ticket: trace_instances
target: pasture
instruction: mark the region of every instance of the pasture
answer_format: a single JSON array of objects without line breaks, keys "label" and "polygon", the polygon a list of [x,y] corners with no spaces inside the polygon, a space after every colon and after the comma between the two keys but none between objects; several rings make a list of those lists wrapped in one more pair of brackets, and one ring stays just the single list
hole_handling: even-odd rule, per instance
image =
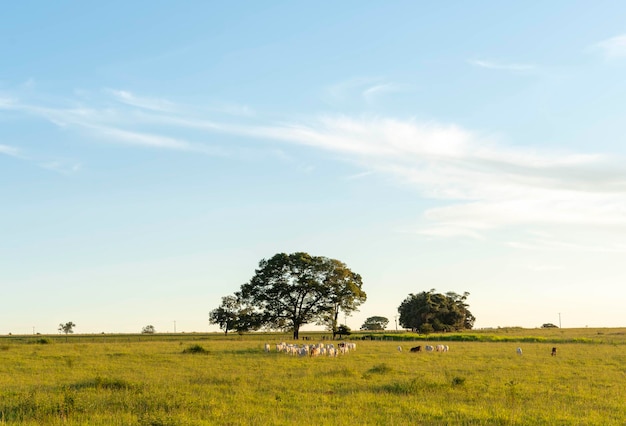
[{"label": "pasture", "polygon": [[[276,352],[275,344],[290,339],[281,334],[252,334],[241,337],[212,334],[85,336],[13,336],[0,338],[0,424],[43,425],[273,425],[298,424],[374,425],[443,424],[494,425],[625,425],[626,418],[626,338],[622,329],[595,330],[515,330],[519,341],[498,339],[499,332],[475,334],[494,338],[477,341],[445,341],[451,351],[444,353],[410,353],[408,349],[418,344],[437,344],[437,335],[416,342],[385,340],[349,340],[357,344],[356,351],[336,357],[299,357]],[[543,334],[537,341],[522,341],[525,337]],[[297,343],[317,343],[316,334],[310,334],[311,340]],[[271,353],[264,352],[264,343],[271,343]],[[558,356],[551,356],[552,346],[558,347]],[[515,354],[518,346],[523,348],[523,356]]]}]

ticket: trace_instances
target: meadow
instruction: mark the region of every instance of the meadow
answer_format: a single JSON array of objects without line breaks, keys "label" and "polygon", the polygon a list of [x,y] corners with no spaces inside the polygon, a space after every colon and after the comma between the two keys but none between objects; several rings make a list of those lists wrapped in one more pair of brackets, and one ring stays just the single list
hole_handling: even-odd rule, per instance
[{"label": "meadow", "polygon": [[[626,425],[626,329],[497,329],[445,335],[418,336],[405,333],[356,334],[348,339],[357,343],[356,351],[334,358],[295,357],[274,351],[276,342],[291,342],[286,334],[254,334],[244,336],[213,334],[22,336],[0,336],[0,424],[43,425],[243,425],[327,424],[338,425],[457,425]],[[447,353],[409,353],[409,347],[440,342],[450,345]],[[305,343],[320,343],[322,334],[309,333]],[[265,342],[273,345],[270,354],[263,351]],[[549,356],[553,345],[559,349],[556,357]],[[523,348],[523,356],[515,354],[518,346]]]}]

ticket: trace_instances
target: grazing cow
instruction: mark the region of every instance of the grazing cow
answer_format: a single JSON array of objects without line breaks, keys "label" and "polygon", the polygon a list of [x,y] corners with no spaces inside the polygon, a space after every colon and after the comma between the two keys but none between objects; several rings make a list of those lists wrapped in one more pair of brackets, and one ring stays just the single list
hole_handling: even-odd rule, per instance
[{"label": "grazing cow", "polygon": [[447,345],[443,345],[443,352],[448,352],[449,350],[449,346]]},{"label": "grazing cow", "polygon": [[264,346],[264,351],[266,352],[270,352],[270,346],[267,342]]},{"label": "grazing cow", "polygon": [[435,350],[438,352],[443,352],[444,350],[444,345],[439,344],[438,346],[437,344]]},{"label": "grazing cow", "polygon": [[557,354],[557,348],[555,347],[553,347],[551,352],[551,356],[556,356]]},{"label": "grazing cow", "polygon": [[398,346],[397,349],[399,352],[402,352],[402,346]]},{"label": "grazing cow", "polygon": [[310,349],[310,356],[312,357],[316,357],[320,355],[320,348],[316,346],[315,346]]},{"label": "grazing cow", "polygon": [[417,346],[410,349],[410,352],[421,352],[422,348],[421,345],[419,346]]},{"label": "grazing cow", "polygon": [[434,350],[434,347],[430,345],[426,345],[425,348],[426,351],[431,352]]},{"label": "grazing cow", "polygon": [[521,347],[519,347],[516,349],[516,353],[521,356],[522,355],[522,351]]}]

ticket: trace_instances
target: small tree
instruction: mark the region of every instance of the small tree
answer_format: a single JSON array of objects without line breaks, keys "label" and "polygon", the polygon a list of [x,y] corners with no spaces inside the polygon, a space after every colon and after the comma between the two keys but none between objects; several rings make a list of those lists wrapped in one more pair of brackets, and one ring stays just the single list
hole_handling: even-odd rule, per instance
[{"label": "small tree", "polygon": [[143,334],[154,334],[156,331],[154,326],[152,325],[148,325],[144,327],[143,328],[141,332]]},{"label": "small tree", "polygon": [[389,321],[386,317],[378,316],[374,316],[366,319],[362,326],[361,325],[361,330],[378,331],[385,330],[389,322]]},{"label": "small tree", "polygon": [[73,329],[76,325],[72,322],[71,321],[64,324],[63,323],[59,324],[58,331],[67,335],[67,334],[71,334],[74,332]]},{"label": "small tree", "polygon": [[337,328],[337,336],[338,334],[341,339],[343,335],[348,336],[352,334],[351,331],[351,330],[347,325],[343,324]]},{"label": "small tree", "polygon": [[546,323],[542,325],[542,328],[557,328],[559,327],[554,324],[550,323]]}]

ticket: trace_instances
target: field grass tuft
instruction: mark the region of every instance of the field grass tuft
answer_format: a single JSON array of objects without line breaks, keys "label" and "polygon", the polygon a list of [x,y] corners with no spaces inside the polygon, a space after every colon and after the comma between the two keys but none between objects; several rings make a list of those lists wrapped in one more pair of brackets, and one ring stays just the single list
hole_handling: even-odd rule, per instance
[{"label": "field grass tuft", "polygon": [[181,352],[184,354],[207,354],[210,352],[209,351],[205,349],[205,348],[198,344],[194,344],[186,348]]}]

